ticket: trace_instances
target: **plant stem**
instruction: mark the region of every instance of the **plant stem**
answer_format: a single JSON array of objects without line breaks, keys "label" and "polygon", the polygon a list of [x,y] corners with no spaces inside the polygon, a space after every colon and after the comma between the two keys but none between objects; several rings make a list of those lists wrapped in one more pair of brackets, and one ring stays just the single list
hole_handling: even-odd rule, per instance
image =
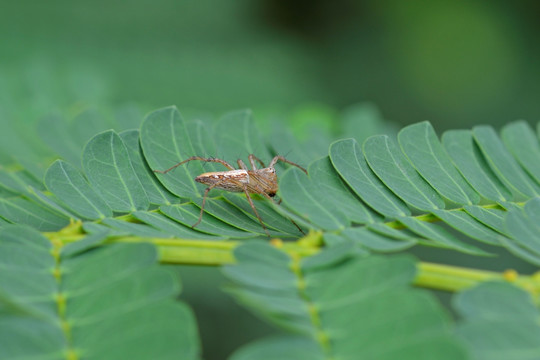
[{"label": "plant stem", "polygon": [[[525,275],[519,275],[513,270],[507,270],[502,273],[426,262],[418,262],[417,267],[417,275],[414,281],[415,286],[452,292],[457,292],[476,285],[485,281],[497,280],[510,282],[528,291],[540,303],[540,272],[529,276]],[[121,236],[119,237],[111,237],[107,242],[147,242],[155,244],[159,251],[159,260],[164,263],[175,264],[185,264],[211,266],[216,266],[234,263],[234,249],[243,242],[237,241],[219,241],[195,240],[172,238],[154,238],[130,236]],[[323,245],[321,232],[313,231],[295,242],[284,242],[279,239],[272,239],[270,243],[295,258],[315,255]],[[82,228],[82,223],[74,221],[65,228],[58,232],[44,233],[58,249],[64,244],[82,239],[86,236]],[[386,225],[400,227],[397,223],[388,223]],[[424,221],[434,220],[425,217]]]},{"label": "plant stem", "polygon": [[457,292],[486,281],[508,281],[526,290],[533,295],[534,299],[539,299],[540,293],[540,272],[530,276],[524,275],[520,275],[514,270],[510,269],[503,272],[502,273],[482,270],[458,267],[454,266],[424,262],[419,262],[417,265],[418,272],[414,284],[417,286],[428,288],[453,292]]}]

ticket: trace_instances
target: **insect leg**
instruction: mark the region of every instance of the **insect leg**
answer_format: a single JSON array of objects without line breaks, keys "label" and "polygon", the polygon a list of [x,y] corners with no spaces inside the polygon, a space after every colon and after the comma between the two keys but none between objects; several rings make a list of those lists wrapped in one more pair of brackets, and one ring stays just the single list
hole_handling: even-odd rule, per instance
[{"label": "insect leg", "polygon": [[246,164],[240,159],[237,160],[237,161],[239,168],[244,170],[248,170]]},{"label": "insect leg", "polygon": [[213,184],[207,188],[205,190],[201,207],[201,209],[199,217],[196,223],[191,226],[193,228],[194,228],[201,222],[204,211],[204,207],[206,202],[206,199],[209,192],[211,190],[215,187],[221,183],[222,182],[218,182],[214,184]]},{"label": "insect leg", "polygon": [[244,186],[244,191],[248,200],[250,205],[258,219],[264,230],[269,238],[270,238],[270,235],[267,229],[257,211],[246,186]]},{"label": "insect leg", "polygon": [[225,161],[224,160],[210,157],[211,158],[204,158],[197,156],[193,156],[181,162],[180,162],[166,170],[163,171],[159,170],[152,170],[157,173],[165,174],[179,166],[190,161],[197,160],[207,162],[215,162],[219,163],[223,165],[228,169],[231,170],[236,170],[230,164]]},{"label": "insect leg", "polygon": [[[269,195],[265,193],[261,193],[262,195],[274,203],[279,206],[282,200],[280,198],[279,202],[276,202],[274,198],[270,197]],[[303,235],[305,235],[305,233],[296,223],[293,219],[289,218],[288,218]]]},{"label": "insect leg", "polygon": [[266,167],[264,163],[258,158],[255,155],[251,154],[249,156],[249,160],[253,171],[257,169],[255,162],[255,161],[259,162],[260,166],[261,164],[262,168],[264,168]]},{"label": "insect leg", "polygon": [[268,167],[273,168],[277,162],[277,161],[281,161],[297,167],[307,174],[308,174],[307,170],[295,163],[288,160],[282,156],[278,155],[276,155],[272,160]]}]

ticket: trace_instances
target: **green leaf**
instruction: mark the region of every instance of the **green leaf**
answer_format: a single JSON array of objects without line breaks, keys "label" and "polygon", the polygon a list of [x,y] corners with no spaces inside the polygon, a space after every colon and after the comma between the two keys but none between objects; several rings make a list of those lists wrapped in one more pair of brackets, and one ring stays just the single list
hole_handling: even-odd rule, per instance
[{"label": "green leaf", "polygon": [[537,183],[540,183],[540,164],[538,160],[540,157],[540,145],[533,129],[524,120],[506,125],[501,132],[501,136],[504,143],[511,153],[528,173],[530,175],[535,179]]},{"label": "green leaf", "polygon": [[113,211],[122,212],[129,212],[148,209],[149,203],[147,196],[131,164],[127,149],[119,135],[111,130],[99,134],[93,137],[86,145],[83,152],[83,167],[90,183],[108,204]]},{"label": "green leaf", "polygon": [[129,222],[112,218],[102,219],[102,223],[106,225],[115,230],[122,232],[123,234],[127,234],[141,237],[160,238],[170,238],[174,236],[169,233],[158,230],[152,226],[144,224],[136,223]]},{"label": "green leaf", "polygon": [[68,163],[61,160],[57,160],[50,166],[45,175],[45,183],[48,189],[70,209],[74,212],[83,217],[89,219],[97,219],[112,216],[112,211],[105,201],[101,198],[85,180],[78,170]]},{"label": "green leaf", "polygon": [[[289,219],[276,212],[273,208],[280,206],[276,204],[272,204],[269,200],[261,198],[260,201],[256,201],[256,208],[265,225],[276,230],[293,235],[302,235],[300,231]],[[254,221],[258,222],[258,221],[245,195],[241,194],[225,193],[223,197],[226,201],[230,203],[239,209]]]},{"label": "green leaf", "polygon": [[540,189],[538,185],[533,182],[521,168],[505,147],[493,128],[486,126],[478,126],[473,128],[473,135],[476,141],[490,166],[504,184],[513,192],[515,197],[519,200],[526,199],[540,194]]},{"label": "green leaf", "polygon": [[540,326],[537,320],[540,315],[529,294],[525,291],[507,283],[499,282],[484,283],[458,294],[454,301],[454,306],[464,319],[458,328],[458,332],[474,359],[483,360],[530,360],[540,358],[540,346],[538,340],[540,336]]},{"label": "green leaf", "polygon": [[[207,125],[201,121],[196,120],[187,122],[186,127],[192,144],[194,149],[194,154],[203,157],[218,157],[218,153],[216,149],[216,144],[214,138],[211,134],[211,132]],[[202,165],[206,171],[223,171],[224,169],[221,164],[207,163]]]},{"label": "green leaf", "polygon": [[239,247],[235,249],[235,259],[242,262],[248,263],[253,261],[258,264],[262,263],[272,265],[285,265],[289,264],[290,260],[289,256],[285,253],[275,248],[268,248],[267,243],[263,242],[252,242],[250,246],[245,246]]},{"label": "green leaf", "polygon": [[382,223],[376,223],[368,225],[368,228],[373,231],[380,234],[392,239],[408,241],[409,242],[413,241],[417,242],[418,238],[414,236],[406,230],[398,230],[393,228],[386,224]]},{"label": "green leaf", "polygon": [[[332,198],[317,188],[315,182],[311,176],[306,176],[303,172],[296,168],[292,168],[285,172],[280,183],[280,193],[286,206],[294,211],[299,215],[307,219],[317,228],[328,230],[344,229],[345,227],[350,226],[350,221],[343,210],[334,203]],[[310,173],[311,165],[308,169],[308,173]]]},{"label": "green leaf", "polygon": [[451,161],[438,139],[433,128],[429,122],[422,122],[405,127],[398,133],[398,140],[403,151],[416,169],[427,182],[441,195],[445,198],[455,203],[462,205],[464,204],[471,205],[478,203],[481,199],[478,195],[463,178],[453,165]]},{"label": "green leaf", "polygon": [[333,203],[338,204],[341,209],[346,215],[351,222],[361,224],[370,223],[381,220],[376,214],[364,206],[360,201],[341,180],[338,174],[334,169],[328,155],[310,164],[309,169],[309,176],[312,181],[315,188],[317,188],[319,193],[332,200]]},{"label": "green leaf", "polygon": [[442,137],[442,141],[445,148],[454,163],[464,177],[484,198],[494,201],[511,201],[512,195],[502,183],[489,166],[474,141],[472,131],[468,130],[452,130],[444,133]]},{"label": "green leaf", "polygon": [[9,116],[0,113],[0,119],[2,131],[0,133],[0,158],[9,159],[7,164],[16,164],[20,165],[37,179],[43,178],[43,171],[44,163],[48,162],[45,158],[51,155],[48,148],[42,144],[36,134],[29,130],[29,123],[22,118],[25,106],[21,103],[21,108],[17,109],[16,113]]},{"label": "green leaf", "polygon": [[[176,107],[169,107],[157,110],[147,115],[141,126],[140,133],[140,140],[144,155],[150,169],[163,171],[192,156],[197,156],[201,154],[195,154],[195,150],[190,139],[188,129]],[[197,160],[178,167],[172,171],[166,174],[155,174],[161,183],[171,192],[179,197],[189,198],[201,196],[201,193],[194,180],[195,177],[204,172],[201,165]]]},{"label": "green leaf", "polygon": [[353,139],[347,139],[333,143],[330,147],[330,158],[334,167],[343,179],[364,202],[383,215],[391,217],[405,216],[410,215],[410,211],[403,201],[388,189],[373,173],[369,167],[357,142]]},{"label": "green leaf", "polygon": [[77,255],[83,252],[96,247],[102,244],[107,238],[109,231],[101,231],[90,235],[81,240],[66,244],[61,250],[61,256],[64,258],[72,256]]},{"label": "green leaf", "polygon": [[434,189],[419,175],[393,141],[387,136],[373,136],[366,140],[363,146],[365,157],[370,167],[386,186],[388,186],[396,195],[415,208],[422,210],[443,209],[445,206],[444,202]]},{"label": "green leaf", "polygon": [[271,158],[269,151],[262,139],[252,120],[252,113],[250,109],[228,113],[221,118],[216,124],[214,131],[218,153],[216,157],[226,160],[233,165],[238,158],[243,158],[247,165],[247,155],[253,154],[265,162],[268,162]]},{"label": "green leaf", "polygon": [[540,257],[540,198],[537,197],[527,202],[523,208],[524,209],[514,208],[507,212],[504,222],[506,231],[513,240],[520,246],[536,257]]},{"label": "green leaf", "polygon": [[432,213],[454,229],[463,233],[472,238],[485,243],[493,245],[499,245],[500,241],[501,235],[484,225],[466,212],[458,210],[451,211],[439,210],[433,210]]},{"label": "green leaf", "polygon": [[71,219],[79,219],[79,217],[59,204],[57,199],[54,198],[54,195],[45,195],[45,193],[36,189],[32,187],[29,187],[29,191],[31,195],[29,198],[34,201],[41,204],[41,205],[54,212]]},{"label": "green leaf", "polygon": [[443,228],[435,224],[423,221],[420,220],[414,217],[402,217],[397,220],[407,227],[411,231],[424,238],[430,240],[428,244],[435,246],[445,247],[473,255],[488,255],[490,254],[472,245],[462,242]]},{"label": "green leaf", "polygon": [[347,228],[342,233],[345,237],[358,244],[372,251],[380,253],[401,251],[410,247],[416,244],[416,241],[412,240],[398,240],[387,237],[375,232],[371,231],[367,228]]},{"label": "green leaf", "polygon": [[12,223],[17,224],[25,224],[41,231],[57,231],[66,226],[69,222],[68,218],[64,216],[45,208],[40,205],[23,198],[12,198],[10,199],[0,198],[0,216]]},{"label": "green leaf", "polygon": [[88,222],[84,222],[82,225],[83,232],[87,234],[92,235],[99,233],[108,232],[109,236],[113,237],[114,236],[126,236],[131,234],[130,232],[126,232],[121,230],[114,229],[105,225],[103,225],[100,223]]},{"label": "green leaf", "polygon": [[[235,206],[221,198],[216,199],[212,198],[207,198],[204,209],[203,220],[207,213],[224,222],[236,228],[262,235],[266,235],[266,234],[259,221],[249,217]],[[283,236],[289,236],[291,235],[271,229],[268,229],[270,235],[278,237]],[[202,205],[202,199],[198,198],[193,200],[194,204],[200,208]],[[254,198],[253,201],[256,208],[261,201]],[[262,219],[264,223],[266,219]]]},{"label": "green leaf", "polygon": [[499,209],[488,209],[483,207],[477,206],[465,206],[464,210],[477,220],[485,225],[502,234],[506,234],[504,226],[504,219],[506,211]]},{"label": "green leaf", "polygon": [[161,184],[156,178],[146,164],[143,159],[139,143],[139,130],[128,130],[119,134],[125,145],[128,151],[130,161],[136,174],[148,197],[149,202],[152,204],[169,204],[178,200],[178,198],[172,194],[166,189]]},{"label": "green leaf", "polygon": [[[156,264],[157,254],[155,248],[148,244],[116,244],[98,248],[88,252],[72,252],[69,257],[55,259],[49,241],[37,232],[27,228],[17,227],[8,227],[0,231],[0,265],[4,274],[0,279],[0,307],[4,311],[0,328],[0,358],[12,359],[33,358],[54,359],[77,353],[89,359],[122,358],[145,359],[155,357],[162,359],[196,359],[200,353],[193,313],[183,304],[174,301],[181,287],[171,273]],[[63,322],[70,326],[60,326]],[[9,302],[12,306],[3,306]]]},{"label": "green leaf", "polygon": [[[196,228],[197,230],[206,233],[216,235],[226,236],[234,238],[247,238],[257,236],[255,234],[238,229],[222,222],[209,214],[204,214],[201,221]],[[190,227],[198,221],[200,210],[198,207],[190,203],[191,204],[173,205],[164,205],[160,207],[160,212],[161,212],[170,218],[188,227]]]},{"label": "green leaf", "polygon": [[[308,354],[310,359],[433,359],[464,359],[465,353],[449,331],[449,319],[433,298],[426,293],[408,288],[415,274],[414,262],[409,258],[353,257],[346,260],[338,253],[323,251],[314,257],[299,263],[276,255],[277,250],[268,245],[248,243],[241,246],[234,252],[238,264],[224,267],[224,274],[235,284],[231,292],[236,299],[266,319],[286,330],[295,332],[292,342],[265,340],[261,343],[249,345],[234,355],[260,354],[262,346],[265,351],[261,358],[266,359],[281,353],[279,347],[284,346],[293,353]],[[315,257],[319,259],[313,267]],[[357,322],[350,319],[362,319]],[[240,251],[243,255],[237,256]]]},{"label": "green leaf", "polygon": [[18,195],[18,194],[8,190],[5,188],[1,186],[0,187],[0,197],[5,198],[17,197]]},{"label": "green leaf", "polygon": [[220,237],[208,235],[184,226],[174,221],[159,213],[151,212],[136,211],[132,215],[141,221],[165,233],[181,239],[199,239],[218,240],[223,239]]},{"label": "green leaf", "polygon": [[25,171],[11,172],[5,171],[0,169],[0,186],[6,189],[15,194],[31,195],[31,191],[28,189],[31,187],[41,190],[45,189],[44,188],[43,184],[35,179],[29,173]]},{"label": "green leaf", "polygon": [[[56,310],[52,303],[52,295],[56,290],[57,284],[51,272],[55,264],[55,260],[51,255],[52,245],[45,237],[35,230],[19,225],[9,225],[0,229],[0,265],[2,269],[2,275],[0,279],[0,288],[2,293],[6,294],[21,307],[32,313],[46,318],[55,316]],[[7,332],[9,328],[4,324],[0,328]],[[5,341],[6,337],[0,335],[1,342]],[[0,355],[5,347],[0,345]],[[8,346],[7,342],[2,344]]]},{"label": "green leaf", "polygon": [[367,255],[367,252],[361,253],[355,252],[358,248],[350,241],[345,241],[324,250],[324,256],[313,256],[304,258],[302,262],[302,269],[311,271],[328,267],[336,266],[350,259],[360,255],[362,256]]},{"label": "green leaf", "polygon": [[243,346],[232,354],[229,360],[272,360],[295,359],[325,360],[324,356],[320,351],[316,342],[312,339],[291,335],[284,335],[280,336],[275,336],[261,339]]}]

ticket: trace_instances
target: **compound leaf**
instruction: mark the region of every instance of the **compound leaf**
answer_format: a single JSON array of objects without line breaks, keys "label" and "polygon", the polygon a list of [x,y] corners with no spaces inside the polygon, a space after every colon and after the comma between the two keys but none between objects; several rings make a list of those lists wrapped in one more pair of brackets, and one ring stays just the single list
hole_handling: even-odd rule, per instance
[{"label": "compound leaf", "polygon": [[139,143],[139,130],[128,130],[119,134],[127,148],[130,160],[135,172],[145,191],[151,204],[169,204],[176,201],[178,198],[169,192],[156,178],[153,173],[148,167],[144,161]]},{"label": "compound leaf", "polygon": [[102,198],[94,190],[75,167],[61,160],[57,160],[50,166],[45,175],[45,184],[50,191],[71,210],[84,218],[91,219],[97,219],[112,216],[112,210]]},{"label": "compound leaf", "polygon": [[411,206],[421,210],[444,209],[445,206],[444,202],[437,192],[420,176],[394,142],[387,136],[381,135],[371,137],[366,140],[363,146],[365,157],[370,167],[386,186],[388,186],[394,193]]},{"label": "compound leaf", "polygon": [[475,189],[483,197],[492,201],[511,201],[512,195],[502,183],[489,166],[474,141],[472,131],[468,130],[451,130],[444,133],[442,137],[442,141],[445,148],[454,163],[464,177]]},{"label": "compound leaf", "polygon": [[25,224],[41,231],[58,231],[69,223],[68,218],[56,212],[54,212],[38,204],[23,198],[13,198],[9,199],[5,198],[0,198],[0,216],[12,223],[17,224]]},{"label": "compound leaf", "polygon": [[[55,259],[50,241],[34,230],[19,226],[9,226],[0,230],[0,265],[4,274],[0,279],[0,307],[3,316],[0,328],[0,358],[12,359],[33,358],[54,359],[77,353],[88,359],[146,359],[155,357],[162,359],[199,359],[199,346],[193,313],[185,305],[174,300],[181,287],[171,272],[156,265],[157,255],[155,248],[148,244],[116,244],[97,248],[92,251],[74,252],[70,251],[70,255]],[[60,326],[67,322],[71,326]],[[34,261],[23,260],[21,256]]]},{"label": "compound leaf", "polygon": [[393,217],[410,215],[410,211],[403,201],[399,198],[381,182],[368,166],[361,149],[357,142],[353,139],[347,139],[333,143],[330,147],[330,158],[334,167],[343,179],[354,191],[361,199],[375,210],[386,216]]},{"label": "compound leaf", "polygon": [[501,136],[504,143],[509,150],[526,171],[536,180],[537,184],[540,183],[540,164],[538,160],[540,157],[540,146],[538,140],[532,128],[524,121],[519,121],[506,125],[501,131]]},{"label": "compound leaf", "polygon": [[119,135],[110,130],[101,133],[93,137],[86,145],[83,152],[83,167],[90,183],[108,204],[114,212],[129,212],[148,209],[149,204],[148,198],[132,166],[127,149]]},{"label": "compound leaf", "polygon": [[[513,208],[508,211],[504,219],[504,225],[506,232],[514,241],[517,246],[523,249],[524,252],[530,254],[530,258],[528,260],[534,259],[540,259],[540,198],[536,197],[527,202],[523,208]],[[534,264],[540,264],[539,260],[535,260]],[[515,250],[515,246],[513,247],[509,247],[509,250]],[[504,244],[508,246],[508,241]]]},{"label": "compound leaf", "polygon": [[538,340],[540,336],[540,326],[537,320],[540,315],[529,294],[525,291],[507,283],[499,282],[487,282],[458,294],[454,300],[454,306],[463,318],[457,330],[462,340],[466,345],[474,359],[483,360],[531,360],[540,358],[540,346]]},{"label": "compound leaf", "polygon": [[[163,171],[188,158],[197,155],[189,137],[189,133],[185,123],[176,107],[167,107],[153,112],[146,116],[141,126],[140,133],[140,140],[144,155],[150,169]],[[181,166],[166,174],[156,174],[161,183],[170,191],[174,194],[181,197],[188,198],[197,197],[201,194],[194,180],[196,176],[204,172],[201,164],[197,161]]]},{"label": "compound leaf", "polygon": [[526,199],[540,194],[540,189],[538,185],[534,183],[522,169],[505,147],[493,128],[488,126],[478,126],[473,128],[473,135],[476,142],[480,148],[490,166],[499,178],[514,194],[517,199]]},{"label": "compound leaf", "polygon": [[[271,254],[280,252],[268,245],[258,244],[245,244],[236,249],[237,264],[224,267],[224,274],[234,283],[231,293],[240,302],[284,330],[297,333],[288,340],[264,340],[240,349],[232,359],[244,359],[247,353],[259,354],[264,349],[261,359],[272,359],[281,352],[277,347],[284,346],[294,354],[309,354],[309,358],[370,359],[463,359],[466,354],[449,330],[450,320],[432,297],[426,293],[410,289],[409,285],[415,275],[414,262],[408,257],[383,258],[374,256],[363,258],[344,252],[336,258],[336,253],[327,254],[325,250],[314,257],[301,262]],[[316,257],[322,258],[314,263]]]},{"label": "compound leaf", "polygon": [[463,178],[453,165],[451,161],[438,139],[433,128],[429,122],[423,122],[411,125],[402,129],[398,135],[398,141],[403,151],[416,169],[427,182],[441,195],[445,198],[457,204],[464,205],[470,205],[478,203],[480,199],[478,195]]},{"label": "compound leaf", "polygon": [[[316,187],[315,182],[310,175],[308,176],[298,169],[292,168],[287,171],[282,177],[280,184],[281,188],[280,193],[286,206],[292,209],[299,215],[309,220],[315,227],[327,230],[343,229],[350,225],[350,221],[344,211],[338,207],[331,197],[326,194]],[[308,167],[309,174],[312,167]]]}]

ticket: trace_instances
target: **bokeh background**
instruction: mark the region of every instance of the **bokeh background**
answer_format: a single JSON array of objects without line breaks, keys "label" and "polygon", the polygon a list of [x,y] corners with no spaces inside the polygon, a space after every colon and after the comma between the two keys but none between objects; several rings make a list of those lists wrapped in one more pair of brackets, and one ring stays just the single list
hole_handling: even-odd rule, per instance
[{"label": "bokeh background", "polygon": [[[23,139],[26,130],[51,113],[61,113],[70,118],[92,108],[113,116],[140,116],[155,108],[175,104],[184,113],[214,116],[229,110],[252,108],[256,117],[271,111],[289,112],[292,122],[312,115],[329,117],[350,105],[361,102],[373,102],[383,117],[401,125],[429,119],[439,132],[451,128],[466,128],[483,123],[498,127],[512,120],[525,119],[534,124],[540,117],[540,40],[540,2],[529,0],[514,2],[498,0],[459,1],[295,0],[180,1],[176,0],[98,0],[88,1],[52,0],[0,0],[0,116],[3,120],[0,132],[0,149],[9,155],[12,127]],[[185,286],[184,296],[197,313],[206,359],[223,359],[236,347],[273,330],[238,307],[219,289],[224,283],[216,268],[179,267]],[[448,262],[445,252],[439,254],[441,262]],[[467,262],[462,256],[452,260]]]},{"label": "bokeh background", "polygon": [[11,1],[3,0],[0,4],[0,93],[2,107],[20,108],[19,103],[36,109],[38,114],[57,106],[63,109],[74,105],[135,103],[146,110],[175,103],[180,109],[219,111],[249,107],[275,106],[290,109],[305,103],[319,102],[337,108],[361,101],[373,101],[387,118],[402,124],[425,120],[431,120],[438,130],[469,126],[478,123],[500,124],[519,118],[535,121],[539,118],[540,71],[539,58],[540,3],[533,1],[400,1],[353,0],[325,1],[248,0],[222,1],[134,0],[130,1],[108,0],[81,1],[51,0],[44,2],[28,0]]}]

